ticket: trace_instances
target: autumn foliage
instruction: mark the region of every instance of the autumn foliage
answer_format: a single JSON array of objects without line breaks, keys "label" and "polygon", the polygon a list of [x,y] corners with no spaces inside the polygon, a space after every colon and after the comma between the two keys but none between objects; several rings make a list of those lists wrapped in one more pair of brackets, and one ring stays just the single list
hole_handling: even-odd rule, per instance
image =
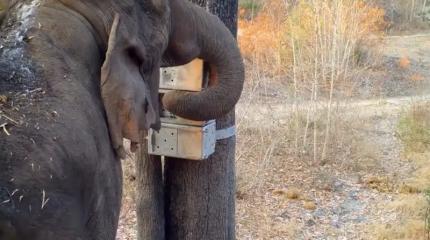
[{"label": "autumn foliage", "polygon": [[[295,57],[308,58],[312,63],[315,55],[331,54],[335,47],[338,55],[344,55],[343,51],[351,51],[348,57],[354,57],[355,48],[360,44],[375,36],[381,35],[385,26],[384,17],[384,10],[370,5],[361,0],[298,0],[293,4],[283,0],[267,0],[256,17],[252,19],[241,18],[239,22],[240,31],[239,35],[240,47],[245,57],[267,73],[274,74],[285,73],[290,70]],[[245,16],[245,10],[241,10],[241,16]]]},{"label": "autumn foliage", "polygon": [[285,22],[286,24],[288,10],[286,4],[280,0],[270,0],[272,1],[267,1],[263,8],[255,18],[249,20],[242,18],[245,13],[244,9],[240,9],[239,32],[239,39],[241,50],[245,57],[259,65],[262,65],[263,69],[270,72],[284,63],[282,51],[285,49],[283,45],[285,30]]}]

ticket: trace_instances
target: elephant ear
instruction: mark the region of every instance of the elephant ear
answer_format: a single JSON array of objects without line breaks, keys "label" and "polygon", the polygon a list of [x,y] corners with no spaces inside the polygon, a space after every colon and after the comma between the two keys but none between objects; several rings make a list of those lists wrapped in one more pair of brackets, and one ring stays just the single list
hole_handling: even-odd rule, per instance
[{"label": "elephant ear", "polygon": [[142,63],[144,54],[142,49],[138,48],[136,44],[132,44],[125,28],[121,28],[120,17],[116,13],[109,37],[108,47],[105,60],[101,70],[101,93],[107,117],[112,144],[118,155],[121,159],[125,157],[125,153],[123,145],[123,137],[131,140],[133,146],[140,142],[140,133],[159,121],[151,96],[149,84],[144,80],[140,70]]}]

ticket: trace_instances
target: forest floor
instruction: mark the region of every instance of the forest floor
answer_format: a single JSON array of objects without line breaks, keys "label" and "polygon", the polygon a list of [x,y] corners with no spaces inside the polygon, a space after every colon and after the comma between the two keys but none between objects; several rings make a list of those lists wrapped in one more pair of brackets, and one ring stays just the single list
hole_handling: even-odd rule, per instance
[{"label": "forest floor", "polygon": [[[399,134],[399,128],[413,108],[429,112],[426,116],[430,116],[430,34],[417,35],[387,37],[383,43],[384,67],[377,75],[377,80],[369,79],[363,82],[363,89],[379,86],[378,94],[361,94],[356,99],[336,102],[336,129],[326,159],[314,161],[311,149],[305,147],[291,150],[294,143],[294,137],[290,131],[294,105],[283,101],[288,95],[277,86],[250,94],[250,87],[237,107],[238,118],[237,179],[237,239],[251,239],[425,239],[425,211],[429,205],[423,191],[430,187],[429,163],[430,159],[430,149],[425,148],[418,151],[408,151]],[[134,210],[133,191],[134,183],[133,160],[124,161],[125,189],[124,205],[117,240],[136,240],[136,219]],[[264,101],[253,102],[248,100],[256,95],[262,95]],[[309,103],[303,102],[298,108],[306,110]]]}]

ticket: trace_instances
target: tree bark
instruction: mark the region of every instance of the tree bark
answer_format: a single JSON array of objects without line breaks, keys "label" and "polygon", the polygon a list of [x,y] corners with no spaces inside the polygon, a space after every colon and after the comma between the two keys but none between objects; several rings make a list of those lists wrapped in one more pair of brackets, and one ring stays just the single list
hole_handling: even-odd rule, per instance
[{"label": "tree bark", "polygon": [[[165,167],[165,193],[166,239],[190,240],[194,239],[199,240],[203,239],[208,240],[235,239],[235,153],[236,137],[217,141],[216,152],[208,159],[200,162],[170,158],[166,158]],[[238,4],[237,0],[192,0],[216,15],[227,25],[235,36],[237,32],[237,11]],[[233,111],[226,116],[217,120],[217,129],[224,129],[235,125],[235,113]]]},{"label": "tree bark", "polygon": [[207,1],[209,0],[188,0],[191,2],[200,6],[204,8],[207,8],[208,6],[208,2],[211,0]]},{"label": "tree bark", "polygon": [[189,0],[192,2],[202,7],[206,8],[210,12],[215,15],[219,17],[230,30],[233,34],[235,37],[237,34],[237,30],[238,24],[237,26],[238,1],[236,0]]},{"label": "tree bark", "polygon": [[165,239],[164,199],[164,194],[162,174],[162,168],[161,157],[157,156],[148,155],[147,138],[142,139],[143,144],[141,144],[136,155],[136,173],[137,179],[136,202],[137,226],[137,240],[161,240]]}]

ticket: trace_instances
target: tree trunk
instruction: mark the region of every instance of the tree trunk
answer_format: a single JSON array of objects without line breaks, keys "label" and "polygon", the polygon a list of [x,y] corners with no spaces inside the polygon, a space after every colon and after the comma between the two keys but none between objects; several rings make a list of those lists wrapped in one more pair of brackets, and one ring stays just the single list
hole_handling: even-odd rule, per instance
[{"label": "tree trunk", "polygon": [[202,7],[207,8],[208,6],[208,4],[210,0],[209,1],[207,0],[189,0],[189,1]]},{"label": "tree trunk", "polygon": [[136,155],[136,171],[137,179],[136,202],[137,226],[137,240],[161,240],[165,239],[164,199],[161,157],[148,155],[147,138],[142,139],[143,144],[141,144]]},{"label": "tree trunk", "polygon": [[[236,140],[234,136],[233,138],[217,141],[216,152],[207,160],[198,162],[171,158],[166,158],[165,167],[165,179],[166,193],[165,197],[166,235],[167,239],[190,240],[194,239],[199,240],[203,239],[210,240],[235,239],[235,148]],[[206,1],[202,0],[192,0],[201,6],[205,7],[215,14],[218,15],[235,35],[237,31],[237,10],[238,4],[237,0],[210,0]],[[234,126],[235,122],[235,114],[233,110],[231,113],[221,119],[217,119],[217,129],[222,129]]]},{"label": "tree trunk", "polygon": [[230,30],[233,34],[235,37],[237,34],[237,22],[238,4],[238,0],[190,0],[190,1],[207,9],[213,14],[219,17]]}]

